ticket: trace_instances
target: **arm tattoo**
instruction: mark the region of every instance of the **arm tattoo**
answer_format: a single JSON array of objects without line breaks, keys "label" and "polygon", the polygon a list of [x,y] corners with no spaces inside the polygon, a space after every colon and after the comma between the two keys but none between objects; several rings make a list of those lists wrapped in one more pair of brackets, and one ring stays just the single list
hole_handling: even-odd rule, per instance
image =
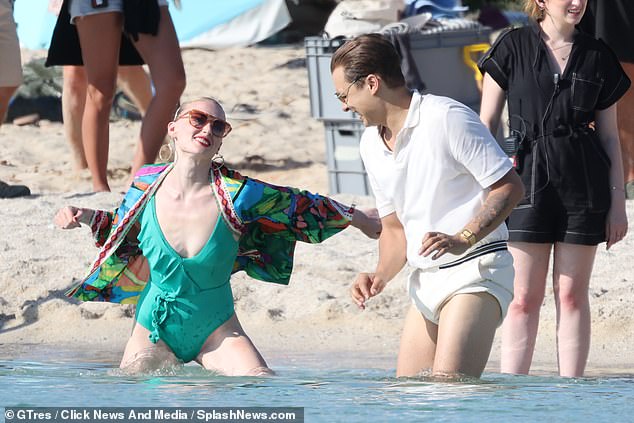
[{"label": "arm tattoo", "polygon": [[494,224],[498,225],[507,216],[510,206],[508,193],[502,192],[491,192],[486,199],[480,210],[473,219],[473,222],[477,225],[478,231],[484,230]]}]

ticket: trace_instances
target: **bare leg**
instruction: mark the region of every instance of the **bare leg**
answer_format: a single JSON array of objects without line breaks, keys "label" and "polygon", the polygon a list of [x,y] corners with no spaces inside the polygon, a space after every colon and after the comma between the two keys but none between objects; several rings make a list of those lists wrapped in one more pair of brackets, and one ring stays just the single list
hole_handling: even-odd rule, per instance
[{"label": "bare leg", "polygon": [[268,367],[265,361],[244,331],[240,324],[235,313],[230,319],[219,327],[208,337],[199,354],[196,360],[205,368],[216,371],[228,376],[257,375],[269,375],[274,373]]},{"label": "bare leg", "polygon": [[139,33],[139,39],[135,46],[149,67],[156,94],[152,99],[142,123],[140,141],[131,169],[132,177],[143,164],[153,163],[164,140],[166,134],[168,122],[172,119],[181,95],[185,87],[185,74],[178,42],[172,21],[167,7],[161,7],[161,18],[157,37]]},{"label": "bare leg", "polygon": [[436,342],[438,330],[438,326],[424,318],[418,309],[412,305],[409,310],[406,317],[400,344],[397,364],[396,377],[410,377],[415,376],[426,370],[431,370],[433,367],[436,348]]},{"label": "bare leg", "polygon": [[[632,118],[634,111],[634,89],[630,88],[626,94],[620,100],[617,107],[619,134],[622,152],[623,163],[625,182],[634,182],[634,121]],[[634,80],[634,63],[621,63],[629,78]]]},{"label": "bare leg", "polygon": [[466,375],[474,377],[480,377],[487,363],[496,329],[501,320],[501,313],[498,301],[489,293],[458,294],[451,299],[443,307],[440,315],[437,346],[433,372],[438,375]]},{"label": "bare leg", "polygon": [[82,17],[77,19],[77,25],[86,75],[88,81],[86,102],[82,125],[83,140],[87,163],[93,177],[93,190],[98,191],[110,191],[107,179],[107,169],[109,145],[109,117],[116,85],[116,74],[118,65],[119,47],[122,28],[122,15],[118,13],[102,13]]},{"label": "bare leg", "polygon": [[[30,195],[30,190],[26,186],[20,185],[10,185],[0,180],[0,198],[14,198],[14,197]],[[17,87],[0,87],[0,127],[4,121],[8,108],[9,102]]]},{"label": "bare leg", "polygon": [[63,77],[62,108],[65,134],[70,144],[73,157],[74,168],[77,171],[88,168],[86,160],[82,139],[82,120],[86,98],[87,82],[85,72],[83,66],[63,66]]},{"label": "bare leg", "polygon": [[126,345],[120,365],[121,370],[131,373],[142,373],[174,366],[181,363],[166,344],[160,340],[154,345],[149,339],[150,332],[138,323],[135,323],[132,334]]},{"label": "bare leg", "polygon": [[11,98],[16,91],[17,87],[0,87],[0,127],[4,121],[7,113],[9,102]]},{"label": "bare leg", "polygon": [[554,251],[554,260],[553,279],[555,298],[557,310],[557,339],[559,370],[561,376],[570,377],[583,376],[588,356],[590,346],[591,320],[588,293],[590,279],[597,247],[562,243],[556,243]]},{"label": "bare leg", "polygon": [[142,116],[145,116],[150,103],[152,99],[152,94],[151,81],[149,76],[145,71],[142,66],[120,66],[118,69],[118,74],[117,83],[123,90],[126,94],[133,102],[139,110]]},{"label": "bare leg", "polygon": [[509,306],[507,315],[502,328],[501,369],[502,373],[528,374],[532,360],[539,322],[539,315],[545,292],[546,279],[550,257],[551,244],[545,244],[514,242],[508,247],[514,258],[515,275],[514,284],[514,298]]}]

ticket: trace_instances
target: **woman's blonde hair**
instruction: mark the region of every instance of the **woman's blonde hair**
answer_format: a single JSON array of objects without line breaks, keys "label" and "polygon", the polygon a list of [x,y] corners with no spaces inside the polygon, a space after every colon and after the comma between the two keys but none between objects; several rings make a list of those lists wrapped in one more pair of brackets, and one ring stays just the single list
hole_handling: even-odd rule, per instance
[{"label": "woman's blonde hair", "polygon": [[527,14],[532,18],[539,22],[544,19],[544,8],[538,7],[536,0],[524,0],[524,9]]},{"label": "woman's blonde hair", "polygon": [[207,96],[203,96],[190,100],[186,101],[180,104],[175,113],[173,120],[176,120],[184,111],[188,109],[191,104],[204,101],[214,102],[224,113],[224,109],[218,100],[212,97]]}]

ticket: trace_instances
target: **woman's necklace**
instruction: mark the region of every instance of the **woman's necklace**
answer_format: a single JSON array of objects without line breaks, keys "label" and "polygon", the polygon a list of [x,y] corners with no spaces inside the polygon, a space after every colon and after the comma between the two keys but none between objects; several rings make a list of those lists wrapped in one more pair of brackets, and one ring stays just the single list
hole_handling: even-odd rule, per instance
[{"label": "woman's necklace", "polygon": [[[551,51],[556,55],[561,58],[562,61],[566,61],[569,57],[571,53],[572,47],[573,42],[567,42],[569,43],[564,43],[563,45],[556,47],[552,47],[551,45]],[[563,55],[563,54],[556,53],[557,51],[566,47],[570,47],[570,50],[567,50],[567,54]]]},{"label": "woman's necklace", "polygon": [[[542,36],[547,35],[549,42],[544,39],[554,55],[559,57],[563,62],[567,61],[571,53],[572,49],[573,41],[562,41],[562,44],[560,46],[554,47],[552,42],[554,38],[544,29],[544,21],[540,25],[542,33]],[[552,25],[550,26],[560,35],[559,39],[564,40],[566,37],[555,23],[551,15],[549,13],[548,16]],[[566,47],[570,47],[570,50],[567,51],[567,54],[563,55],[555,52]]]},{"label": "woman's necklace", "polygon": [[[562,61],[566,61],[570,55],[571,50],[574,41],[565,41],[567,37],[560,30],[551,18],[552,27],[559,36],[557,37],[553,36],[544,28],[544,24],[541,25],[542,37],[545,42],[548,46],[554,55],[559,57]],[[555,39],[557,39],[561,44],[555,47]],[[567,54],[558,51],[566,48]],[[570,50],[567,50],[568,47]]]}]

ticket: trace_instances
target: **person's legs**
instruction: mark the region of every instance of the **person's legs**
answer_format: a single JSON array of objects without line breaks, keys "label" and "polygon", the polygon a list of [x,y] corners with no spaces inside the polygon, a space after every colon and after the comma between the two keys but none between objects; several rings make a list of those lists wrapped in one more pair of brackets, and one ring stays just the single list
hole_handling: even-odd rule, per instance
[{"label": "person's legs", "polygon": [[160,340],[154,345],[149,338],[150,332],[138,323],[135,323],[132,334],[126,345],[120,365],[121,369],[129,373],[141,373],[160,369],[173,366],[181,363],[165,343]]},{"label": "person's legs", "polygon": [[[29,188],[23,185],[10,185],[0,180],[0,198],[12,198],[30,195],[30,191]],[[16,91],[17,87],[0,87],[0,127],[4,121],[8,107],[9,102],[14,92]]]},{"label": "person's legs", "polygon": [[502,373],[528,374],[532,360],[539,321],[539,315],[545,292],[546,278],[550,256],[551,244],[513,242],[509,244],[509,249],[513,256],[515,272],[514,285],[514,298],[510,305],[502,327],[501,368]]},{"label": "person's legs", "polygon": [[83,66],[63,66],[63,78],[62,107],[64,131],[72,149],[74,167],[76,171],[88,168],[85,155],[82,138],[82,121],[86,99],[86,90],[87,84],[85,72]]},{"label": "person's legs", "polygon": [[442,307],[439,321],[437,343],[433,371],[435,375],[445,376],[466,375],[479,378],[487,363],[496,329],[500,322],[502,316],[499,303],[495,297],[485,292],[480,293],[460,294],[453,297]]},{"label": "person's legs", "polygon": [[167,7],[161,7],[161,17],[158,34],[154,36],[139,33],[139,40],[134,44],[149,68],[155,92],[142,123],[140,142],[132,166],[132,177],[143,164],[153,163],[164,140],[166,134],[168,122],[172,119],[181,95],[185,87],[185,74],[180,49],[173,24]]},{"label": "person's legs", "polygon": [[[15,22],[13,18],[11,4],[8,2],[4,1],[0,3],[0,113],[0,127],[4,123],[10,100],[17,88],[21,84],[22,78],[21,57]],[[23,185],[10,185],[0,180],[0,198],[12,198],[29,195],[31,194],[29,188]]]},{"label": "person's legs", "polygon": [[[626,93],[619,101],[617,107],[617,111],[619,132],[622,154],[624,175],[626,186],[627,199],[634,199],[634,119],[631,118],[634,113],[634,89],[630,88]],[[622,62],[621,65],[630,79],[634,81],[634,63],[628,63]]]},{"label": "person's legs", "polygon": [[438,330],[438,326],[423,317],[421,313],[416,307],[412,305],[407,314],[401,338],[397,364],[396,377],[410,377],[415,376],[426,370],[431,370],[433,367],[436,348],[436,341]]},{"label": "person's legs", "polygon": [[117,84],[132,101],[138,109],[142,116],[145,116],[153,95],[152,94],[151,81],[149,76],[145,71],[142,66],[119,66],[118,71]]},{"label": "person's legs", "polygon": [[587,362],[590,344],[591,320],[588,293],[590,279],[597,247],[564,243],[557,243],[554,248],[553,283],[557,313],[557,340],[559,371],[561,376],[572,377],[582,376]]},{"label": "person's legs", "polygon": [[17,27],[13,17],[13,12],[11,3],[3,0],[0,4],[0,105],[0,127],[5,119],[9,103],[11,98],[22,81],[21,53],[17,33]]},{"label": "person's legs", "polygon": [[17,86],[13,86],[9,87],[0,87],[0,126],[3,124],[6,116],[10,100],[17,88]]},{"label": "person's legs", "polygon": [[230,319],[215,330],[206,340],[196,360],[206,369],[213,370],[228,376],[257,375],[269,375],[274,373],[268,367],[265,361],[244,331],[235,313]]},{"label": "person's legs", "polygon": [[115,91],[122,25],[122,13],[111,12],[80,17],[76,21],[82,52],[87,81],[87,96],[82,125],[83,142],[87,163],[93,177],[93,190],[98,191],[110,191],[107,179],[107,170],[109,143],[109,122],[110,112]]}]

